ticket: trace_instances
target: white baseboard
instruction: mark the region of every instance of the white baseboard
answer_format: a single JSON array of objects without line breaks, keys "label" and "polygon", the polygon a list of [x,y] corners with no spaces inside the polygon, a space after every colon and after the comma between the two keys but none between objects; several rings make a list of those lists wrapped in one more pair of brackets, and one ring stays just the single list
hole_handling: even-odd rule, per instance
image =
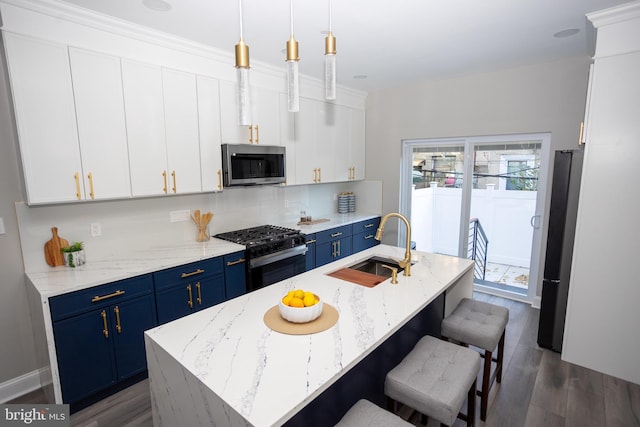
[{"label": "white baseboard", "polygon": [[0,403],[5,403],[37,389],[41,387],[40,378],[40,370],[35,370],[14,378],[0,384]]}]

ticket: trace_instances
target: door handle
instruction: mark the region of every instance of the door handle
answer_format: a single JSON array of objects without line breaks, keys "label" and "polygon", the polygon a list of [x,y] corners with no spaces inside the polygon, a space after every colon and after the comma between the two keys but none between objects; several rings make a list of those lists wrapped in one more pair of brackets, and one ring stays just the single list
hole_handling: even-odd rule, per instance
[{"label": "door handle", "polygon": [[[535,229],[539,229],[540,227],[539,221],[540,219],[540,215],[533,215],[530,220],[530,223],[531,227]],[[536,220],[537,218],[538,222],[536,224]]]}]

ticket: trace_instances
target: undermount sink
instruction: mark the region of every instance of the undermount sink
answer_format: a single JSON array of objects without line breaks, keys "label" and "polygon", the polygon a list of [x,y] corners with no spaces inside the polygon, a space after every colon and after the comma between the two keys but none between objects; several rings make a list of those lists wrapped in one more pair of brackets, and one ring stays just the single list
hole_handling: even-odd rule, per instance
[{"label": "undermount sink", "polygon": [[384,265],[395,268],[397,268],[398,273],[403,271],[403,268],[399,266],[397,262],[393,260],[386,258],[375,256],[368,259],[359,262],[355,264],[348,267],[347,268],[364,272],[387,278],[391,277],[392,273],[391,269],[384,267]]},{"label": "undermount sink", "polygon": [[383,266],[384,265],[391,267],[396,268],[399,274],[403,270],[396,261],[387,258],[376,256],[360,261],[352,265],[348,266],[327,274],[330,276],[368,287],[373,287],[386,280],[392,276],[392,270]]}]

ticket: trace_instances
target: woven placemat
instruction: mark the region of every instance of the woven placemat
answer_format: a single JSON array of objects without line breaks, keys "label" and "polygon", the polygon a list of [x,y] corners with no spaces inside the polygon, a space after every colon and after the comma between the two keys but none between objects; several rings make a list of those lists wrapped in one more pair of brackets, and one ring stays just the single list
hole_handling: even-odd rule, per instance
[{"label": "woven placemat", "polygon": [[279,310],[277,305],[269,309],[264,316],[264,323],[271,329],[277,332],[293,335],[300,335],[317,333],[328,329],[337,323],[339,316],[338,311],[331,305],[324,303],[321,315],[316,319],[310,322],[304,323],[296,323],[290,322],[281,317]]}]

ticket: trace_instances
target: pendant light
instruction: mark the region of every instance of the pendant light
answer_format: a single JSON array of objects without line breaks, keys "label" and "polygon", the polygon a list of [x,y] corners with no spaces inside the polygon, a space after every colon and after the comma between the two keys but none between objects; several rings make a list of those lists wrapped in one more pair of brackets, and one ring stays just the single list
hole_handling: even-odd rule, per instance
[{"label": "pendant light", "polygon": [[299,112],[299,69],[298,42],[294,39],[293,22],[293,0],[290,0],[290,17],[291,35],[286,44],[287,79],[288,83],[288,112]]},{"label": "pendant light", "polygon": [[240,40],[235,46],[235,67],[237,70],[238,92],[238,124],[241,126],[250,125],[250,120],[249,113],[250,109],[249,82],[249,71],[250,65],[249,52],[249,48],[245,43],[243,39],[243,25],[242,0],[239,0],[240,30]]},{"label": "pendant light", "polygon": [[331,16],[331,0],[329,0],[329,29],[328,34],[325,38],[325,98],[328,100],[336,100],[336,39],[332,33]]}]

